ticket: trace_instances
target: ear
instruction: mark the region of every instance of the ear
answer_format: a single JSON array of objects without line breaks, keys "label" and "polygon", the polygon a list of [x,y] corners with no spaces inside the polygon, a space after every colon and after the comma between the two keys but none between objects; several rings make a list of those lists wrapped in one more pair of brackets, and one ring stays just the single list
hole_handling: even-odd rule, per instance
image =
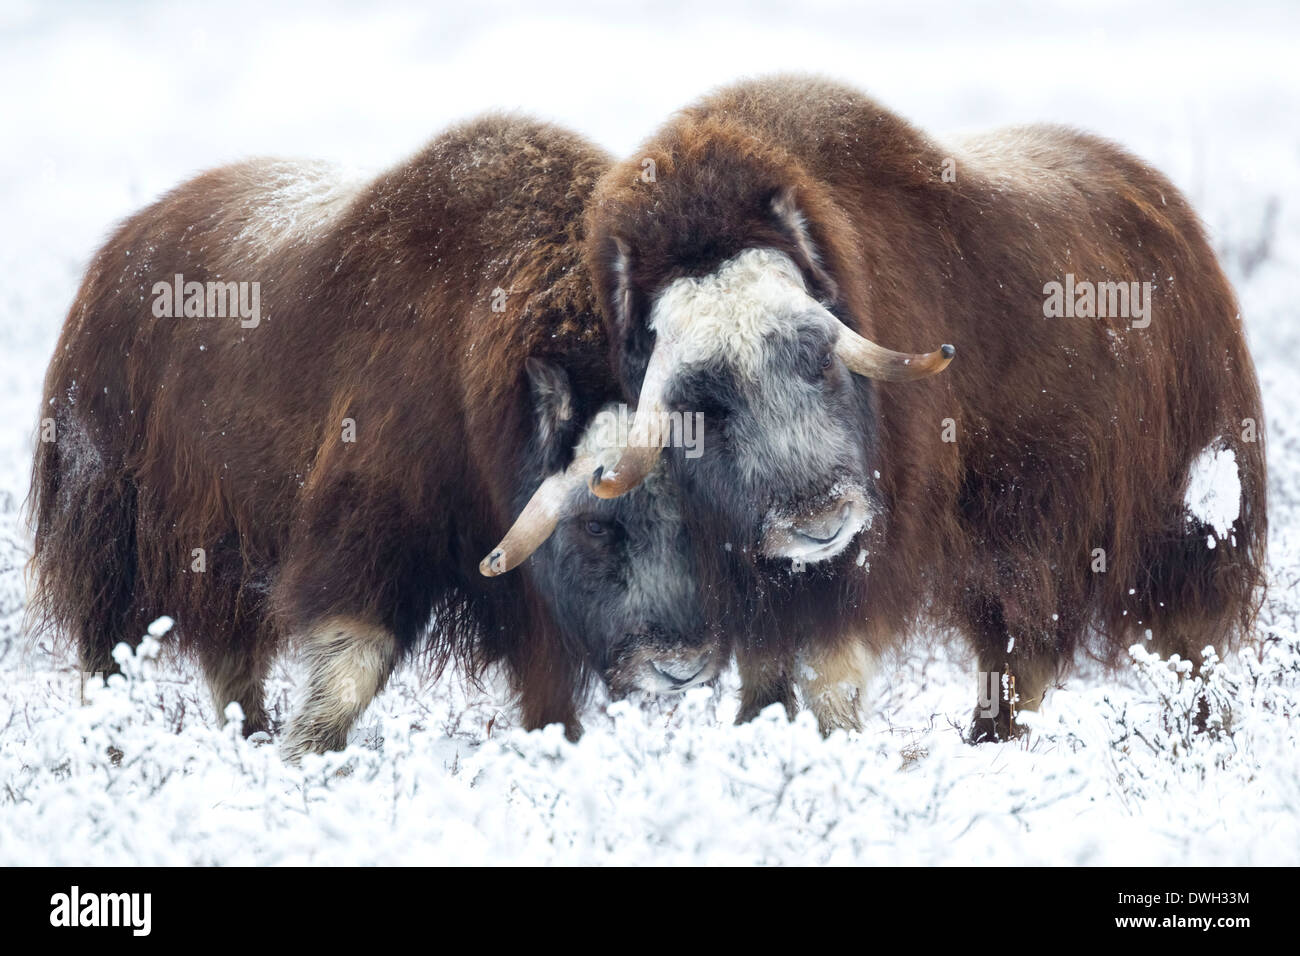
[{"label": "ear", "polygon": [[609,265],[611,277],[610,290],[612,312],[617,333],[619,337],[625,336],[632,318],[632,296],[630,275],[632,258],[630,246],[625,240],[617,236],[612,236],[610,240]]},{"label": "ear", "polygon": [[[638,382],[645,371],[654,345],[654,337],[637,319],[636,312],[637,306],[631,278],[633,255],[629,242],[618,236],[610,236],[607,258],[610,278],[609,284],[613,324],[610,344],[615,346],[620,377],[628,389],[633,382]],[[636,392],[631,392],[630,400],[635,401]]]},{"label": "ear", "polygon": [[542,451],[546,473],[559,472],[564,466],[565,451],[573,444],[574,418],[573,396],[568,374],[559,364],[529,356],[525,363],[529,381],[539,445]]},{"label": "ear", "polygon": [[802,271],[813,279],[816,294],[821,298],[831,301],[838,299],[838,286],[826,270],[820,253],[809,231],[806,219],[798,203],[794,186],[782,187],[773,197],[770,206],[773,217],[792,242],[797,262]]}]

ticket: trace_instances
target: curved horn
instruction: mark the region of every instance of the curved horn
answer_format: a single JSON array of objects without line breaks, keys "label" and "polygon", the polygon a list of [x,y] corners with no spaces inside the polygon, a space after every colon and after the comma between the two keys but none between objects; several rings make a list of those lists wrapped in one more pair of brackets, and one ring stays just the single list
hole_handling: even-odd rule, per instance
[{"label": "curved horn", "polygon": [[558,472],[547,477],[536,490],[521,513],[502,540],[479,564],[480,573],[488,577],[498,576],[515,568],[530,556],[553,532],[558,522],[563,504],[571,490],[583,484],[594,463],[594,458],[585,455],[579,457],[563,472]]},{"label": "curved horn", "polygon": [[850,371],[870,378],[889,381],[909,381],[938,373],[947,367],[955,353],[954,346],[946,344],[932,352],[919,354],[897,352],[884,348],[844,326],[836,345],[836,353],[843,360]]},{"label": "curved horn", "polygon": [[662,445],[634,445],[630,443],[616,464],[611,468],[597,467],[589,480],[589,488],[598,498],[611,499],[622,496],[640,484],[655,466],[662,451]]},{"label": "curved horn", "polygon": [[661,427],[663,420],[663,396],[672,363],[672,349],[669,342],[661,338],[656,344],[647,366],[633,424],[629,432],[627,445],[613,468],[598,467],[592,475],[589,484],[590,489],[597,497],[608,499],[620,497],[639,485],[654,468],[665,444],[671,438],[669,430]]}]

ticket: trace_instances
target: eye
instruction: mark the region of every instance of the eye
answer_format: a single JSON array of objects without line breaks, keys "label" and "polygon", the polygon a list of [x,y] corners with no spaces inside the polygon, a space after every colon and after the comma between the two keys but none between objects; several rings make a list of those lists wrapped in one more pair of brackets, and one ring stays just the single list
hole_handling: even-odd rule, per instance
[{"label": "eye", "polygon": [[606,535],[609,529],[607,524],[599,520],[591,519],[585,522],[585,529],[588,534],[594,537]]},{"label": "eye", "polygon": [[831,367],[833,363],[833,354],[828,351],[823,356],[820,363],[820,367],[823,372],[828,371]]}]

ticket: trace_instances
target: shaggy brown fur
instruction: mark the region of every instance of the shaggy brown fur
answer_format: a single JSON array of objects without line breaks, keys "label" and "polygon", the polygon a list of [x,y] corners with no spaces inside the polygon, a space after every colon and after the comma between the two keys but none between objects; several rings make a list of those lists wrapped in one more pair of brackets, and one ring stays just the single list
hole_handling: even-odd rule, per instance
[{"label": "shaggy brown fur", "polygon": [[[281,640],[344,620],[407,653],[435,620],[430,640],[438,666],[454,655],[474,668],[503,659],[519,690],[524,724],[575,723],[575,695],[587,679],[580,657],[567,651],[527,572],[489,581],[478,574],[478,561],[499,539],[544,471],[566,463],[535,461],[534,418],[525,366],[527,358],[558,359],[574,385],[574,428],[618,392],[607,367],[607,348],[580,256],[583,204],[608,158],[573,134],[522,118],[488,117],[453,128],[409,160],[369,183],[345,190],[326,169],[261,160],[217,169],[184,184],[126,222],[95,257],[73,304],[48,372],[41,415],[54,418],[58,440],[38,445],[32,485],[36,584],[31,607],[38,622],[74,637],[86,671],[112,670],[111,649],[120,641],[132,644],[158,614],[175,616],[180,647],[198,655],[217,699],[241,703],[249,732],[266,727],[262,682]],[[177,274],[196,281],[260,282],[262,322],[246,329],[237,318],[154,318],[152,286]],[[381,646],[365,663],[366,694],[391,670],[392,649]],[[206,570],[194,572],[195,549],[203,549]],[[355,442],[343,440],[348,418],[355,424]]]},{"label": "shaggy brown fur", "polygon": [[[1076,648],[1087,645],[1109,662],[1149,628],[1156,646],[1197,660],[1204,645],[1221,645],[1250,628],[1261,597],[1266,535],[1265,464],[1260,396],[1233,294],[1189,205],[1165,177],[1110,142],[1066,129],[1043,126],[1004,130],[944,148],[853,89],[806,77],[778,77],[733,85],[678,113],[635,154],[603,177],[588,214],[588,256],[627,395],[636,396],[653,339],[643,323],[652,297],[676,276],[704,274],[745,248],[768,245],[791,254],[844,323],[889,348],[918,352],[951,341],[958,350],[952,368],[932,379],[901,385],[870,383],[875,412],[869,427],[885,511],[884,542],[871,550],[869,596],[847,585],[840,617],[870,618],[875,633],[902,636],[924,612],[971,637],[983,672],[1012,673],[1023,706],[1034,706]],[[1151,325],[1137,330],[1124,319],[1044,318],[1044,286],[1069,274],[1088,281],[1154,282]],[[1184,503],[1190,463],[1215,442],[1235,452],[1241,479],[1241,512],[1229,538],[1208,549],[1205,527],[1190,521]],[[764,622],[759,638],[741,646],[742,665],[778,690],[758,699],[788,699],[789,646]],[[772,218],[772,199],[791,188],[822,264],[810,258]],[[630,249],[629,325],[620,323],[615,264],[620,242]],[[976,719],[975,739],[1009,733],[1005,704],[997,719]],[[797,619],[812,608],[804,601],[782,615],[782,625],[806,635]],[[841,641],[846,624],[813,633],[813,640]],[[1092,571],[1094,548],[1105,551],[1106,572]],[[945,418],[955,422],[956,443],[942,441]],[[1256,422],[1257,441],[1243,440],[1245,418]],[[944,181],[946,160],[955,160],[956,181]],[[655,182],[644,180],[645,158],[654,160]]]}]

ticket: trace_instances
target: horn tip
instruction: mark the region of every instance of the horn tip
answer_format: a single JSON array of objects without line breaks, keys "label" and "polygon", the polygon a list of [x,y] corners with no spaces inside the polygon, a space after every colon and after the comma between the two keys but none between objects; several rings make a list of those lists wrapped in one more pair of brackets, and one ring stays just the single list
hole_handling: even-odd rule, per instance
[{"label": "horn tip", "polygon": [[503,573],[508,569],[505,565],[505,555],[502,549],[498,548],[493,551],[480,562],[479,567],[480,573],[486,577],[494,577]]},{"label": "horn tip", "polygon": [[942,344],[940,350],[942,356],[946,359],[952,359],[955,354],[955,347],[950,344]]},{"label": "horn tip", "polygon": [[592,494],[603,499],[619,497],[613,479],[605,477],[605,467],[600,464],[594,471],[588,482],[588,487]]},{"label": "horn tip", "polygon": [[589,484],[589,489],[594,496],[606,500],[620,497],[617,485],[612,482],[601,482],[593,478]]}]

